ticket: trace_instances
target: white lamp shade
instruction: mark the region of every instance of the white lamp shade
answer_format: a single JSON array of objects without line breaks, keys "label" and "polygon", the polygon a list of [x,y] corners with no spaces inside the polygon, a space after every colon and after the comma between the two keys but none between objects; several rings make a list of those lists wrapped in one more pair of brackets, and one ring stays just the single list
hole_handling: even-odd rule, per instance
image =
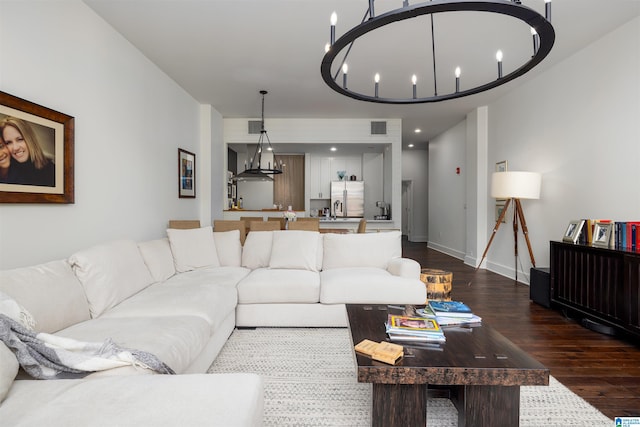
[{"label": "white lamp shade", "polygon": [[491,195],[493,198],[506,199],[510,198],[527,199],[540,199],[541,174],[534,172],[512,171],[507,172],[494,172],[492,176]]}]

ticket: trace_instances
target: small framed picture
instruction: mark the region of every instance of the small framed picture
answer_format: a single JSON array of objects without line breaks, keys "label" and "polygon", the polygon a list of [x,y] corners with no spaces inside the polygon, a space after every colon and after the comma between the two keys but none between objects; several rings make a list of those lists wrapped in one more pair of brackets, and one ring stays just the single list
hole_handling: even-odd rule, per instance
[{"label": "small framed picture", "polygon": [[508,170],[507,165],[507,160],[502,160],[504,161],[497,162],[495,166],[495,171],[498,172],[505,172]]},{"label": "small framed picture", "polygon": [[609,248],[613,240],[613,230],[614,222],[608,222],[596,221],[594,228],[592,245],[598,247],[605,248]]},{"label": "small framed picture", "polygon": [[567,227],[562,240],[565,242],[576,243],[578,240],[584,224],[584,220],[572,220]]},{"label": "small framed picture", "polygon": [[196,156],[195,154],[179,148],[178,151],[178,172],[179,194],[179,198],[196,198]]},{"label": "small framed picture", "polygon": [[[505,201],[500,202],[502,203],[496,203],[495,208],[495,220],[497,223],[499,219],[501,215],[505,208]],[[506,223],[506,212],[505,215],[502,219],[502,223]]]}]

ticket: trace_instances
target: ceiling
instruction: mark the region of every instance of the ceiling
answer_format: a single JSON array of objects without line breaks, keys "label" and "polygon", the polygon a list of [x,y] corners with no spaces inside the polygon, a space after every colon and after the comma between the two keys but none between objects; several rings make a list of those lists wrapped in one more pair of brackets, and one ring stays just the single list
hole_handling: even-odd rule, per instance
[{"label": "ceiling", "polygon": [[[260,118],[261,88],[270,91],[265,100],[265,121],[267,132],[269,118],[402,118],[403,150],[411,142],[424,149],[428,140],[461,121],[467,113],[479,106],[488,104],[609,32],[640,14],[640,0],[554,0],[552,4],[552,20],[556,33],[555,45],[549,56],[538,66],[520,78],[492,90],[460,99],[428,104],[392,105],[357,101],[334,92],[322,80],[319,72],[325,44],[329,41],[329,17],[334,10],[338,15],[336,38],[360,22],[368,6],[367,0],[85,0],[89,6],[199,102],[212,105],[224,118]],[[531,36],[521,22],[494,14],[465,12],[456,14],[439,14],[435,19],[437,60],[440,92],[453,91],[455,65],[462,66],[461,86],[472,80],[487,67],[497,73],[494,55],[497,47],[505,52],[504,66],[506,75],[515,61],[531,55],[532,43]],[[419,74],[419,89],[428,92],[426,78],[432,68],[430,23],[415,20],[389,25],[358,41],[349,57],[349,86],[373,87],[372,75],[382,68],[381,95],[388,96],[382,90],[411,93],[410,74]],[[377,15],[402,5],[401,0],[378,0],[375,4]],[[523,4],[544,15],[544,0],[522,0]],[[407,63],[404,69],[394,66]]]}]

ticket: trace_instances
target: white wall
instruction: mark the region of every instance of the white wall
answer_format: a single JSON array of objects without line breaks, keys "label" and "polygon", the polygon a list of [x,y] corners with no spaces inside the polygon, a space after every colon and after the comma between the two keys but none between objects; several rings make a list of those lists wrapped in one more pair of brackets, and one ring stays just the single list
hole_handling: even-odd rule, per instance
[{"label": "white wall", "polygon": [[200,154],[199,104],[195,101],[84,4],[78,1],[2,1],[0,7],[0,90],[75,117],[75,204],[65,205],[39,204],[0,204],[0,268],[4,269],[69,257],[72,252],[112,239],[129,238],[139,241],[163,236],[169,218],[198,218],[200,214],[199,199],[177,199],[177,147],[197,153],[198,178],[210,162]]},{"label": "white wall", "polygon": [[[541,199],[537,201],[522,201],[537,266],[549,266],[549,240],[559,240],[570,220],[580,218],[610,218],[614,220],[634,220],[640,218],[640,193],[634,188],[639,178],[640,146],[640,18],[636,18],[489,107],[490,138],[489,163],[507,158],[509,170],[529,170],[543,173]],[[510,271],[513,267],[513,233],[502,233],[496,236],[489,267],[497,271]],[[529,258],[525,249],[521,254],[524,271],[528,272]],[[519,247],[526,249],[522,241]]]},{"label": "white wall", "polygon": [[[508,169],[542,172],[541,200],[526,200],[522,202],[537,267],[549,266],[549,240],[560,240],[570,220],[581,218],[609,218],[615,220],[637,220],[640,216],[640,194],[635,187],[639,179],[640,146],[640,18],[636,18],[488,106],[488,147],[485,172],[479,171],[478,180],[489,180],[497,161],[508,160]],[[458,149],[464,138],[457,126],[435,139],[430,147],[430,191],[430,239],[448,253],[455,243],[439,242],[437,230],[456,233],[455,227],[447,222],[449,218],[432,214],[445,188],[452,188],[446,178],[453,161],[448,156],[457,156],[456,161],[463,161],[466,155]],[[512,225],[510,218],[498,231],[487,256],[487,268],[510,277],[514,277],[515,265]],[[494,225],[494,202],[486,185],[486,217],[485,230],[478,229],[477,240],[481,245],[482,235],[489,237]],[[519,279],[527,283],[530,263],[525,241],[519,232]],[[456,189],[450,195],[456,211],[461,192]],[[440,173],[431,174],[433,166],[446,168]],[[475,161],[481,157],[466,156]]]},{"label": "white wall", "polygon": [[[426,150],[403,150],[402,155],[402,181],[412,181],[413,201],[413,206],[408,208],[413,209],[413,222],[409,227],[411,231],[409,238],[410,241],[419,242],[427,242],[428,238],[429,189],[429,152]],[[396,214],[400,214],[397,210]]]},{"label": "white wall", "polygon": [[[466,179],[467,169],[465,163],[466,141],[467,130],[465,120],[429,142],[429,165],[428,169],[429,195],[429,219],[428,234],[430,247],[459,258],[464,258],[466,246],[466,215],[465,211],[466,195]],[[461,173],[456,175],[456,168],[460,167]]]}]

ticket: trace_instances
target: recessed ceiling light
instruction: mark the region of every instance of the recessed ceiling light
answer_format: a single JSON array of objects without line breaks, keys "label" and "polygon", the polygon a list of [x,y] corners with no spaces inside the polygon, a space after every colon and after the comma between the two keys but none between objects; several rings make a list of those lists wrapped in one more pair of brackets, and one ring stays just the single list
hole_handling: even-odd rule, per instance
[{"label": "recessed ceiling light", "polygon": [[330,151],[334,152],[332,151],[337,151],[337,148],[336,147],[332,147],[331,146]]},{"label": "recessed ceiling light", "polygon": [[419,128],[417,128],[413,131],[416,133],[421,133],[421,129]]},{"label": "recessed ceiling light", "polygon": [[413,148],[414,146],[414,144],[408,144],[408,148]]}]

